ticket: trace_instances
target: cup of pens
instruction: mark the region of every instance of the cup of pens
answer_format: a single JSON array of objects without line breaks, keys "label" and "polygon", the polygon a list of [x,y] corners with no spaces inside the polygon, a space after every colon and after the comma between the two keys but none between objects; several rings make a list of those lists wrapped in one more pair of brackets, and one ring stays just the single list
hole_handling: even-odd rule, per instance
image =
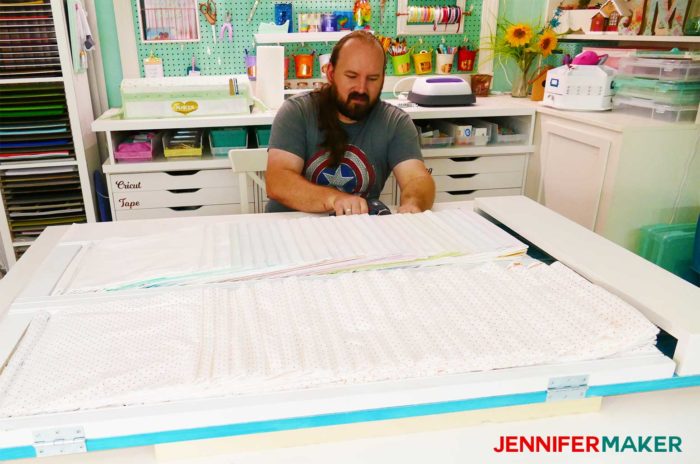
[{"label": "cup of pens", "polygon": [[249,55],[246,50],[245,61],[245,65],[247,72],[248,77],[251,81],[256,79],[256,55]]},{"label": "cup of pens", "polygon": [[394,75],[400,75],[409,74],[411,65],[410,62],[410,54],[406,52],[406,53],[399,55],[391,55],[392,64],[394,69]]},{"label": "cup of pens", "polygon": [[416,74],[427,74],[432,72],[432,50],[422,50],[418,53],[415,53],[412,55]]},{"label": "cup of pens", "polygon": [[436,54],[436,74],[450,74],[452,71],[454,59],[454,53],[440,53],[439,50]]},{"label": "cup of pens", "polygon": [[463,46],[459,46],[457,54],[457,59],[458,61],[457,66],[459,71],[472,71],[474,67],[474,63],[476,58],[476,50],[472,50]]}]

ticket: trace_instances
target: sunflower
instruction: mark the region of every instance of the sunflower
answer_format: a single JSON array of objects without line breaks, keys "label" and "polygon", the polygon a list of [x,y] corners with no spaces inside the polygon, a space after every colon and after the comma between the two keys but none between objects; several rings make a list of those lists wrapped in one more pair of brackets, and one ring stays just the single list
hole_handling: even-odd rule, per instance
[{"label": "sunflower", "polygon": [[518,47],[523,46],[529,43],[533,36],[533,33],[531,27],[525,24],[520,23],[518,24],[512,25],[507,28],[505,36],[505,40],[513,47]]},{"label": "sunflower", "polygon": [[555,33],[550,29],[546,29],[539,38],[538,45],[543,57],[546,57],[551,54],[551,53],[557,45],[557,37]]}]

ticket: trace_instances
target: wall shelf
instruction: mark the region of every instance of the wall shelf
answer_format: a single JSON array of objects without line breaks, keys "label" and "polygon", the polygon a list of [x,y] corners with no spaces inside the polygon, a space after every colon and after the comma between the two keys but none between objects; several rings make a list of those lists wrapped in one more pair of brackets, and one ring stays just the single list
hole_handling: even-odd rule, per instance
[{"label": "wall shelf", "polygon": [[603,34],[567,34],[560,37],[560,40],[569,41],[604,41],[627,42],[641,42],[664,43],[669,43],[673,44],[678,43],[688,43],[700,45],[700,36],[660,36],[638,35]]},{"label": "wall shelf", "polygon": [[255,34],[254,37],[256,44],[271,44],[294,43],[334,42],[336,42],[352,31],[328,32],[289,33],[269,33],[267,34],[263,33]]}]

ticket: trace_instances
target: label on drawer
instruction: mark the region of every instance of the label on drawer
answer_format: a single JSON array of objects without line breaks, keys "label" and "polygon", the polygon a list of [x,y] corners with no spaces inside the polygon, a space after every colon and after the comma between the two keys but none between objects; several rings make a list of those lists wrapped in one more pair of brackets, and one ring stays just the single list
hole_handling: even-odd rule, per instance
[{"label": "label on drawer", "polygon": [[120,209],[131,209],[135,207],[139,207],[140,206],[140,202],[139,201],[135,201],[129,200],[126,198],[117,198],[117,207]]},{"label": "label on drawer", "polygon": [[114,194],[118,196],[118,192],[152,191],[157,190],[183,189],[221,187],[238,187],[238,179],[231,169],[209,169],[203,170],[168,171],[126,174],[113,174],[108,177]]},{"label": "label on drawer", "polygon": [[[146,208],[177,207],[193,206],[198,205],[209,205],[235,203],[240,202],[240,192],[238,188],[228,187],[221,188],[206,188],[182,189],[155,191],[141,191],[118,193],[114,192],[114,205],[116,210],[128,210]],[[253,197],[253,188],[249,185],[249,196]]]}]

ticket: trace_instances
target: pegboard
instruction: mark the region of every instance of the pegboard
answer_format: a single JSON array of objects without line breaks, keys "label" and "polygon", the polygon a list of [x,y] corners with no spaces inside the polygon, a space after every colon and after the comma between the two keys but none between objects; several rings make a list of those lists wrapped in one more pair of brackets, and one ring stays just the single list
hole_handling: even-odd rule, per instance
[{"label": "pegboard", "polygon": [[[194,55],[202,75],[216,75],[245,74],[245,52],[254,53],[255,45],[253,38],[261,22],[274,22],[274,2],[261,0],[251,23],[246,21],[255,0],[217,0],[216,44],[213,40],[211,27],[202,14],[198,13],[201,37],[199,42],[146,43],[142,41],[138,16],[138,0],[131,0],[132,14],[141,76],[144,76],[143,61],[152,53],[163,59],[164,76],[183,76]],[[464,27],[459,34],[450,33],[422,37],[423,44],[419,43],[419,36],[406,36],[409,46],[414,45],[416,49],[435,49],[444,38],[447,45],[456,46],[464,43],[465,37],[473,49],[478,49],[481,30],[482,0],[466,0],[466,10],[473,4],[472,15],[465,18]],[[355,0],[302,0],[292,2],[294,32],[298,31],[298,13],[308,13],[342,11],[351,11]],[[378,34],[390,37],[396,37],[396,0],[386,0],[383,22],[380,22],[380,0],[370,0],[372,11],[371,28]],[[221,42],[218,35],[227,11],[232,12],[233,42],[229,43],[227,33]],[[454,0],[408,0],[411,6],[447,5],[454,4]],[[304,50],[312,48],[319,54],[330,53],[334,43],[308,43]],[[301,44],[285,44],[285,54],[289,55],[301,50]],[[314,65],[314,78],[321,78],[317,60]],[[289,77],[294,77],[294,60],[290,60]],[[387,68],[387,75],[394,75],[390,59]]]}]

